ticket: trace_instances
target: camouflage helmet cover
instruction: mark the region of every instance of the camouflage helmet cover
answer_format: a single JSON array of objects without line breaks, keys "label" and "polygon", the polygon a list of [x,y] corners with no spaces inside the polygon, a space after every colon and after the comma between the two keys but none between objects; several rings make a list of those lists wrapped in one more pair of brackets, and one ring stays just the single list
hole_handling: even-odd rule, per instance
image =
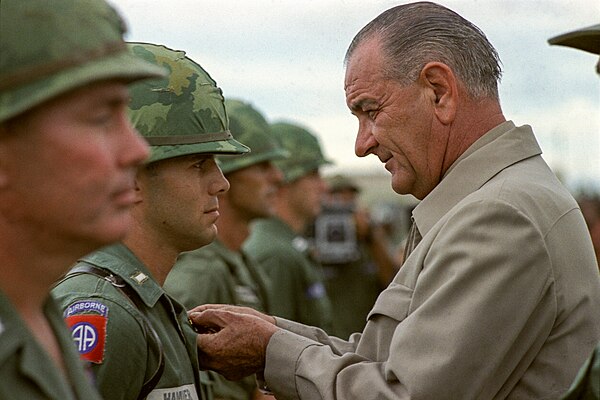
[{"label": "camouflage helmet cover", "polygon": [[548,40],[549,43],[555,45],[560,45],[574,48],[586,51],[595,54],[600,54],[600,23],[592,26],[587,27],[556,36]]},{"label": "camouflage helmet cover", "polygon": [[218,158],[219,164],[224,174],[230,173],[264,161],[272,161],[287,157],[288,153],[281,145],[271,132],[270,126],[261,113],[250,104],[236,99],[225,99],[225,106],[229,119],[230,130],[235,138],[247,145],[252,149],[251,153],[238,156],[222,156]]},{"label": "camouflage helmet cover", "polygon": [[136,55],[168,70],[168,77],[140,82],[131,86],[130,116],[135,127],[146,139],[151,147],[151,155],[147,162],[152,162],[180,156],[200,153],[217,154],[239,154],[248,152],[249,148],[235,140],[230,133],[221,90],[207,72],[198,64],[186,56],[185,52],[171,49],[164,46],[145,43],[129,43],[132,52]]},{"label": "camouflage helmet cover", "polygon": [[284,181],[288,183],[292,182],[313,171],[318,169],[322,165],[332,164],[332,162],[325,158],[323,154],[317,137],[305,129],[297,125],[285,122],[280,122],[271,125],[271,129],[285,149],[289,151],[290,155],[288,158],[276,161],[275,164],[284,173]]},{"label": "camouflage helmet cover", "polygon": [[59,95],[95,81],[116,78],[131,82],[142,78],[163,76],[164,71],[133,56],[127,49],[123,39],[125,26],[121,18],[104,0],[1,0],[0,8],[0,122],[13,117]]}]

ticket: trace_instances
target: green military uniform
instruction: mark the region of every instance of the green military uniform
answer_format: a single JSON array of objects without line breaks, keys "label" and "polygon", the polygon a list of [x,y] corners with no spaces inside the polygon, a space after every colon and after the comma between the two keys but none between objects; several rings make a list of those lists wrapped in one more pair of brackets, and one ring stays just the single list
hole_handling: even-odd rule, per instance
[{"label": "green military uniform", "polygon": [[[268,312],[266,282],[262,272],[253,262],[242,253],[230,250],[217,240],[206,246],[199,249],[181,254],[174,268],[169,275],[164,285],[165,290],[188,308],[203,304],[233,304],[251,307],[263,312]],[[237,382],[228,381],[219,376],[215,376],[213,384],[216,399],[243,400],[251,399],[251,395],[256,389],[256,383],[254,377],[250,376]]]},{"label": "green military uniform", "polygon": [[573,383],[568,391],[560,400],[600,400],[600,343],[598,343],[590,357],[589,357],[581,368]]},{"label": "green military uniform", "polygon": [[44,315],[51,325],[60,346],[68,380],[57,370],[54,362],[46,352],[42,349],[28,329],[8,299],[0,291],[0,399],[21,399],[92,400],[101,398],[93,387],[89,374],[84,372],[70,336],[64,325],[60,312],[51,298],[46,304]]},{"label": "green military uniform", "polygon": [[318,326],[329,332],[332,327],[332,313],[331,305],[326,293],[322,268],[311,256],[309,242],[303,237],[294,232],[286,223],[276,217],[257,221],[253,226],[251,235],[244,244],[244,249],[257,260],[259,266],[263,268],[272,283],[271,287],[272,305],[271,314],[313,326]]},{"label": "green military uniform", "polygon": [[164,285],[166,291],[190,309],[201,304],[231,304],[251,307],[262,312],[268,312],[267,291],[267,279],[262,272],[251,259],[241,252],[236,252],[226,248],[220,241],[216,240],[212,243],[197,250],[182,253],[179,257],[174,269],[170,272]]},{"label": "green military uniform", "polygon": [[[144,382],[149,380],[158,367],[159,350],[147,344],[152,340],[144,322],[146,317],[162,342],[165,363],[163,373],[147,399],[179,398],[210,399],[210,389],[200,382],[196,336],[187,319],[187,314],[183,306],[166,294],[141,261],[124,245],[116,244],[86,256],[76,265],[89,264],[102,268],[121,278],[132,288],[142,301],[141,309],[136,306],[114,285],[108,280],[88,273],[70,275],[54,289],[52,294],[62,306],[67,323],[71,326],[73,337],[83,358],[87,358],[92,346],[103,346],[96,358],[89,357],[102,394],[106,399],[137,399]],[[94,341],[87,342],[84,336],[75,329],[83,323],[92,326],[98,334]]]},{"label": "green military uniform", "polygon": [[[202,304],[231,304],[251,307],[262,312],[270,312],[268,279],[253,259],[241,251],[232,251],[217,239],[212,243],[197,250],[182,253],[164,284],[165,290],[189,308]],[[225,105],[228,113],[230,130],[236,139],[251,147],[252,151],[242,156],[219,156],[218,162],[225,175],[265,161],[270,161],[288,155],[269,134],[270,129],[265,119],[258,111],[248,104],[238,100],[225,99]],[[213,385],[216,399],[239,400],[251,400],[257,387],[254,377],[248,377],[236,382],[229,381],[215,373]]]},{"label": "green military uniform", "polygon": [[[323,271],[321,266],[312,255],[312,247],[307,239],[295,232],[282,219],[274,218],[260,220],[253,224],[250,235],[244,244],[244,248],[249,255],[253,257],[264,270],[271,281],[272,314],[306,324],[320,327],[330,332],[332,328],[331,304],[325,289]],[[290,153],[289,157],[274,162],[284,174],[284,184],[290,184],[308,174],[318,170],[321,166],[332,163],[323,156],[317,137],[298,125],[284,122],[271,124],[271,129],[284,148]]]},{"label": "green military uniform", "polygon": [[325,287],[332,305],[333,327],[331,334],[342,338],[347,338],[353,333],[362,331],[366,323],[368,314],[372,308],[381,290],[377,277],[376,265],[369,259],[367,251],[362,244],[359,259],[348,263],[340,264],[323,264],[325,279]]}]

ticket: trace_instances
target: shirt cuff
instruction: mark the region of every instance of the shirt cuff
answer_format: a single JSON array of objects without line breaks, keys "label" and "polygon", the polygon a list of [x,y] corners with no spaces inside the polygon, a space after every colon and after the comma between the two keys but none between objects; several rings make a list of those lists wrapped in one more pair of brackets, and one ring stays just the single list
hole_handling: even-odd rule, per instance
[{"label": "shirt cuff", "polygon": [[285,330],[281,329],[274,333],[270,339],[267,347],[265,368],[264,375],[266,383],[271,391],[275,393],[276,397],[281,396],[287,399],[300,399],[296,385],[296,366],[303,351],[308,347],[315,345],[319,345],[319,343]]}]

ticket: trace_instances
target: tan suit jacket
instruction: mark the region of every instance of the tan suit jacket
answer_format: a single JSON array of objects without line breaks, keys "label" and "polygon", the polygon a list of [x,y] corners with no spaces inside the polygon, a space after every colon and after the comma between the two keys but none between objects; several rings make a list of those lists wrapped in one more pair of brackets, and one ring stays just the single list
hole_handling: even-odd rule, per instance
[{"label": "tan suit jacket", "polygon": [[560,183],[540,156],[541,151],[529,126],[517,127],[511,122],[505,122],[484,135],[456,161],[440,183],[414,210],[414,219],[423,238],[387,289],[382,292],[369,315],[363,334],[355,334],[347,341],[329,337],[323,331],[280,319],[277,325],[284,328],[272,337],[267,349],[265,379],[278,399],[330,400],[409,399],[443,400],[494,399],[556,399],[567,390],[579,368],[600,338],[600,279],[592,245],[583,217],[574,199]]}]

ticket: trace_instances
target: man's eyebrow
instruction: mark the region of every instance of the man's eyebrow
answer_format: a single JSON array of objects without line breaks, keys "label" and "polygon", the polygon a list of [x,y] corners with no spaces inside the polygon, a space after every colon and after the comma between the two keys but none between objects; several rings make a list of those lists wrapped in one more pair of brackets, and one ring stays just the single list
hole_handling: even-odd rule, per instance
[{"label": "man's eyebrow", "polygon": [[360,99],[350,104],[350,110],[354,112],[357,111],[361,111],[370,106],[377,105],[376,101],[372,99]]}]

